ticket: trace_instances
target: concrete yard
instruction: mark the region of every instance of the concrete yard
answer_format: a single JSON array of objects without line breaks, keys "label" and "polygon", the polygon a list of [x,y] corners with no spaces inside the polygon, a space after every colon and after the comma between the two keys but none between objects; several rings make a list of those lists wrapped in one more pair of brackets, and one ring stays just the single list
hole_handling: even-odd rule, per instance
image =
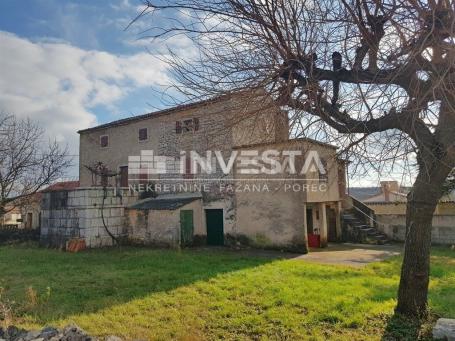
[{"label": "concrete yard", "polygon": [[343,244],[330,244],[327,248],[321,249],[311,249],[309,253],[295,257],[304,261],[327,264],[337,264],[348,265],[357,267],[361,267],[373,262],[382,261],[393,256],[397,256],[401,253],[403,245],[402,244],[380,245],[375,245],[355,244],[345,243]]},{"label": "concrete yard", "polygon": [[301,260],[307,262],[326,264],[336,264],[347,265],[357,267],[362,267],[370,263],[375,262],[382,261],[391,257],[399,255],[402,252],[403,244],[377,245],[358,244],[346,243],[331,243],[327,248],[311,248],[309,254],[302,254],[269,250],[248,249],[236,250],[224,247],[205,247],[199,248],[200,250],[215,249],[222,251],[239,253],[245,256],[255,256],[280,259],[280,258]]}]

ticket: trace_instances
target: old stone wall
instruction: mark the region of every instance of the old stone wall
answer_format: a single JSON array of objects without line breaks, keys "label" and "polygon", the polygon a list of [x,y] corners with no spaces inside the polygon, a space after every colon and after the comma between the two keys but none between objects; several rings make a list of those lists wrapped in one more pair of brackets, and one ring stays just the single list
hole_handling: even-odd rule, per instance
[{"label": "old stone wall", "polygon": [[154,210],[132,209],[126,209],[126,225],[129,241],[136,244],[170,247],[177,247],[180,243],[180,210],[193,210],[193,222],[194,228],[193,232],[194,236],[206,235],[206,231],[203,219],[203,213],[201,200],[196,200],[175,210]]},{"label": "old stone wall", "polygon": [[[455,244],[455,215],[435,215],[433,219],[432,236],[432,243],[437,244],[442,244],[451,245]],[[380,214],[382,215],[375,215],[378,222],[378,229],[386,234],[390,239],[398,241],[404,241],[406,228],[406,218],[405,214]]]},{"label": "old stone wall", "polygon": [[81,239],[85,241],[86,247],[99,247],[112,245],[113,241],[104,227],[102,215],[110,232],[117,237],[121,237],[126,235],[124,212],[124,207],[129,204],[137,200],[136,196],[128,191],[119,192],[112,188],[108,188],[106,194],[103,207],[103,199],[104,193],[102,188],[96,187],[90,188],[80,188],[68,191],[56,191],[43,193],[41,217],[41,235],[40,239],[42,244],[54,247],[66,247],[67,242],[72,239]]},{"label": "old stone wall", "polygon": [[[111,170],[118,171],[120,166],[128,166],[128,156],[140,155],[141,150],[152,150],[161,155],[176,157],[180,157],[180,151],[195,151],[205,154],[205,150],[219,150],[223,152],[225,157],[229,156],[233,146],[238,146],[261,142],[272,142],[286,140],[288,135],[287,115],[264,100],[253,102],[248,98],[244,101],[234,96],[234,98],[216,101],[179,110],[163,115],[152,115],[123,124],[81,132],[80,137],[80,156],[79,169],[81,186],[92,186],[92,176],[86,167],[97,162],[102,162]],[[176,121],[183,122],[194,119],[198,119],[198,130],[187,130],[183,128],[180,133],[176,133]],[[144,141],[138,141],[138,131],[143,128],[148,128],[148,138]],[[105,135],[109,136],[109,143],[107,147],[100,147],[100,138]],[[222,174],[216,173],[208,177],[217,179]],[[114,186],[115,178],[110,178],[110,185]]]}]

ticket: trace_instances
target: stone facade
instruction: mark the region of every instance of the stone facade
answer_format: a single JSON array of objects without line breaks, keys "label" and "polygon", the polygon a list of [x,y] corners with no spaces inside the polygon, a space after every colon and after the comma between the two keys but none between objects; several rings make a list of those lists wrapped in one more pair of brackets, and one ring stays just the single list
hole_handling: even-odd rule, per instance
[{"label": "stone facade", "polygon": [[[310,152],[317,152],[320,158],[325,159],[327,175],[324,179],[320,179],[317,171],[306,174],[287,175],[289,180],[281,174],[271,175],[247,175],[239,174],[240,170],[236,167],[234,178],[236,183],[242,186],[240,179],[248,184],[257,182],[257,178],[262,178],[260,182],[261,190],[243,189],[235,194],[236,203],[235,208],[236,225],[235,230],[236,234],[248,236],[253,245],[264,247],[277,247],[299,251],[306,251],[308,225],[320,235],[321,245],[326,246],[329,238],[329,227],[335,232],[330,241],[337,241],[341,235],[340,206],[345,194],[339,191],[344,185],[345,179],[339,168],[344,166],[336,156],[336,148],[307,139],[297,139],[275,143],[267,143],[246,147],[261,152],[267,149],[301,151],[303,155],[296,159],[296,169],[299,174],[304,161]],[[327,210],[333,210],[336,214],[334,221],[328,221]]]},{"label": "stone facade", "polygon": [[178,247],[180,244],[180,210],[193,210],[194,235],[196,239],[200,236],[205,234],[202,203],[200,198],[181,207],[177,210],[148,210],[126,209],[126,220],[127,232],[129,237],[129,241],[136,244],[170,247]]},{"label": "stone facade", "polygon": [[[345,179],[344,163],[337,159],[335,147],[308,139],[289,140],[287,114],[274,106],[270,99],[263,95],[252,98],[237,94],[219,99],[207,101],[122,120],[80,131],[80,188],[73,191],[62,191],[44,194],[42,217],[42,241],[51,245],[65,246],[69,240],[79,239],[85,242],[86,247],[112,245],[112,239],[108,234],[101,218],[104,211],[105,223],[114,236],[141,244],[175,246],[180,244],[181,233],[180,210],[193,210],[194,240],[200,242],[208,241],[209,213],[222,214],[222,230],[225,244],[244,242],[254,246],[286,249],[307,252],[307,233],[320,234],[321,246],[326,246],[332,230],[332,242],[341,236],[339,217]],[[272,177],[266,181],[271,190],[258,193],[242,187],[243,182],[257,183],[262,175],[243,176],[236,163],[229,174],[223,174],[220,167],[210,174],[199,173],[174,175],[170,178],[167,174],[157,174],[153,180],[158,199],[164,194],[158,191],[158,186],[172,185],[177,179],[189,187],[185,192],[196,192],[201,198],[178,209],[142,209],[132,208],[131,204],[138,201],[138,195],[126,188],[119,188],[125,183],[117,177],[109,177],[107,197],[102,211],[103,189],[98,187],[87,167],[101,161],[112,172],[128,165],[129,156],[137,156],[144,150],[153,150],[155,154],[179,160],[181,151],[194,151],[204,156],[207,151],[220,151],[227,161],[233,152],[254,149],[260,152],[268,149],[281,150],[298,150],[304,154],[297,159],[298,167],[302,167],[307,153],[316,151],[325,161],[327,174],[323,179],[317,169],[293,179],[299,185],[306,184],[307,188],[283,190],[288,184],[285,180]],[[323,191],[312,191],[307,189],[322,184],[327,189]],[[335,212],[336,217],[330,221],[329,212]],[[138,132],[147,128],[146,138]],[[123,191],[122,198],[115,196],[116,192]],[[176,190],[171,188],[169,192],[175,194]],[[200,186],[190,187],[193,183]]]},{"label": "stone facade", "polygon": [[129,204],[137,200],[137,196],[132,195],[128,190],[118,194],[114,188],[108,188],[106,191],[106,197],[103,205],[103,199],[104,193],[103,188],[96,187],[84,188],[82,187],[74,190],[46,192],[43,194],[41,210],[41,244],[57,247],[65,248],[67,242],[73,239],[81,239],[85,241],[86,247],[90,247],[109,246],[113,244],[113,240],[109,235],[103,223],[103,218],[110,232],[116,237],[126,237],[127,233],[125,225],[124,208]]},{"label": "stone facade", "polygon": [[[406,200],[401,201],[387,202],[371,202],[367,201],[363,202],[374,211],[376,223],[379,230],[387,235],[391,240],[400,241],[405,241],[406,221]],[[432,222],[432,243],[435,244],[451,245],[455,244],[455,202],[449,201],[440,201],[435,210]]]},{"label": "stone facade", "polygon": [[[368,206],[375,211],[378,229],[386,234],[391,240],[400,241],[405,241],[406,221],[406,203],[391,203],[387,204],[383,203],[368,203]],[[438,206],[433,217],[432,228],[432,244],[440,244],[451,245],[455,244],[455,203],[445,203],[443,202],[438,204]]]},{"label": "stone facade", "polygon": [[[193,151],[203,154],[208,150],[220,150],[226,157],[230,153],[232,147],[254,143],[288,140],[287,119],[286,114],[275,107],[267,97],[262,96],[252,101],[250,97],[245,98],[239,95],[230,97],[171,109],[116,123],[116,122],[102,126],[80,131],[80,151],[79,170],[81,186],[93,186],[92,176],[87,167],[101,161],[112,171],[118,171],[121,166],[128,166],[128,157],[138,155],[143,150],[152,150],[159,155],[174,157],[180,157],[180,151]],[[198,130],[176,132],[176,122],[184,122],[193,119],[198,119]],[[147,140],[139,141],[138,133],[141,128],[148,128]],[[108,136],[108,147],[101,147],[100,141],[102,136]],[[118,185],[113,178],[109,180],[112,186]],[[211,174],[212,177],[219,177],[219,174]]]}]

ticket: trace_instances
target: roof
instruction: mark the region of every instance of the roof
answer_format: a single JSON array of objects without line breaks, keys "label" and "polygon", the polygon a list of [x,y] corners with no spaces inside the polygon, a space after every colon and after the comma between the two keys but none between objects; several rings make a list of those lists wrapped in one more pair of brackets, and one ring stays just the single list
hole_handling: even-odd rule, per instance
[{"label": "roof", "polygon": [[[399,192],[395,191],[391,191],[390,194],[396,196],[395,200],[386,201],[382,191],[382,187],[349,187],[349,195],[360,201],[361,201],[367,204],[388,204],[400,202],[404,204],[407,200],[407,195],[411,189],[411,187],[401,186],[400,185]],[[455,202],[455,190],[451,192],[442,196],[439,202],[447,203],[451,203]]]},{"label": "roof", "polygon": [[293,139],[289,139],[284,141],[272,142],[264,142],[252,144],[242,145],[238,146],[234,146],[233,149],[251,148],[256,147],[267,146],[271,145],[286,144],[298,142],[307,142],[316,144],[334,149],[338,149],[338,147],[334,145],[316,140],[309,138],[295,138]]},{"label": "roof", "polygon": [[394,191],[389,191],[388,196],[384,193],[381,193],[372,197],[363,200],[364,203],[369,204],[367,203],[386,202],[393,202],[391,203],[406,202],[407,200],[407,194],[402,192]]},{"label": "roof", "polygon": [[173,107],[140,115],[117,120],[108,123],[85,129],[79,130],[78,132],[79,134],[98,130],[124,125],[135,122],[151,118],[154,118],[162,116],[171,114],[185,109],[191,109],[200,107],[209,104],[215,103],[222,100],[228,99],[232,96],[229,94],[223,95],[200,101],[178,105]]},{"label": "roof", "polygon": [[172,195],[168,196],[161,196],[154,198],[150,198],[138,201],[127,208],[133,209],[144,210],[175,210],[188,204],[196,200],[202,199],[200,195]]},{"label": "roof", "polygon": [[[366,200],[374,197],[383,194],[382,187],[378,186],[379,187],[349,187],[349,195],[360,201],[364,201]],[[409,191],[410,191],[410,187],[400,186],[399,188],[399,192],[393,191],[390,192],[393,194],[399,196],[406,196]]]},{"label": "roof", "polygon": [[382,191],[381,187],[350,187],[349,190],[349,194],[356,199],[360,201],[362,201],[374,196],[378,195],[382,193]]},{"label": "roof", "polygon": [[48,192],[66,190],[72,190],[81,186],[79,181],[63,181],[61,182],[57,182],[49,186],[41,191],[42,192]]}]

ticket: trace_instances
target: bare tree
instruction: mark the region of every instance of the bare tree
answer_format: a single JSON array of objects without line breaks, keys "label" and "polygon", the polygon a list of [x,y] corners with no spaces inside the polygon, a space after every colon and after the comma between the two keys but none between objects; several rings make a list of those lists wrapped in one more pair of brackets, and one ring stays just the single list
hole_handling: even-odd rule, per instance
[{"label": "bare tree", "polygon": [[363,162],[363,166],[381,168],[387,163],[402,166],[416,172],[414,187],[408,195],[405,250],[398,295],[397,311],[412,316],[424,316],[427,311],[432,215],[443,192],[443,185],[450,171],[455,165],[455,85],[454,3],[447,0],[220,0],[145,1],[145,10],[132,22],[161,16],[160,26],[152,26],[142,33],[142,38],[157,41],[188,39],[193,42],[194,51],[171,50],[167,59],[172,68],[176,82],[173,88],[192,98],[218,95],[240,89],[263,88],[273,97],[278,105],[289,110],[292,131],[343,145],[351,157]]},{"label": "bare tree", "polygon": [[67,150],[60,147],[56,142],[44,144],[42,139],[44,132],[39,126],[28,119],[24,120],[19,120],[15,116],[7,115],[0,116],[0,216],[15,208],[27,202],[31,196],[44,187],[59,179],[63,175],[66,168],[70,166],[71,162],[67,155]]}]

